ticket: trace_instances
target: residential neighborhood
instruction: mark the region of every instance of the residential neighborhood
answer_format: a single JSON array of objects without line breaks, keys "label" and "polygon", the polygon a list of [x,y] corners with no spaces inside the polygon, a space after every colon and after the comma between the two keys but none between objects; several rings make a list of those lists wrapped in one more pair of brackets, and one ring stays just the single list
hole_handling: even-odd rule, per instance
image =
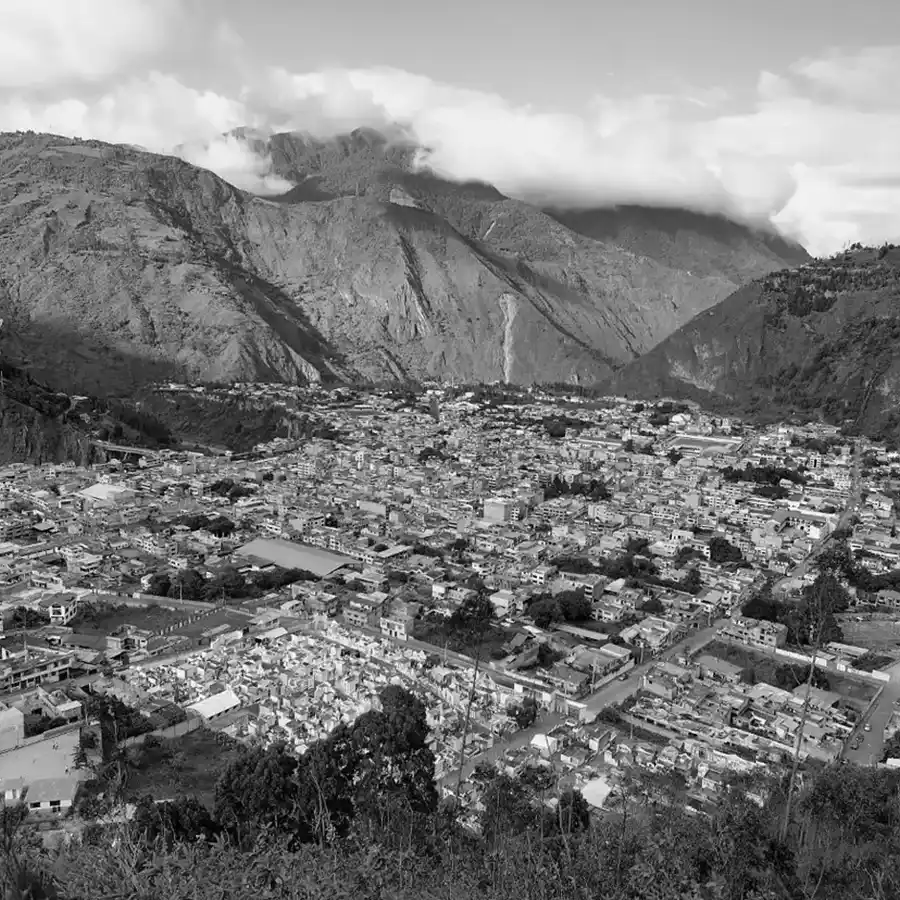
[{"label": "residential neighborhood", "polygon": [[[677,403],[646,404],[547,393],[435,387],[412,399],[389,390],[323,392],[272,385],[236,385],[289,409],[310,403],[335,438],[276,439],[245,454],[107,446],[107,461],[92,467],[10,465],[0,471],[0,789],[11,800],[31,784],[31,807],[58,815],[74,805],[82,777],[59,741],[76,746],[99,696],[112,696],[150,723],[126,742],[150,731],[166,739],[200,726],[248,744],[284,742],[297,753],[379,704],[379,691],[393,683],[417,692],[427,707],[438,784],[445,793],[477,802],[473,780],[485,764],[507,770],[546,769],[580,790],[594,809],[607,809],[620,791],[620,773],[636,765],[680,778],[700,812],[730,773],[781,765],[793,757],[838,760],[850,755],[878,765],[897,728],[895,670],[900,651],[900,542],[897,536],[900,454],[823,424],[758,426]],[[850,559],[827,635],[773,610],[807,609],[837,548]],[[170,384],[171,392],[203,390]]]}]

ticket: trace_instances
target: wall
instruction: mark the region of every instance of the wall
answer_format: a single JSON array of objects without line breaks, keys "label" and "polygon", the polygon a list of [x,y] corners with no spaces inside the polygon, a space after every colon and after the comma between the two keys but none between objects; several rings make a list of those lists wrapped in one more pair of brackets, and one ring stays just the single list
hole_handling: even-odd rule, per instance
[{"label": "wall", "polygon": [[114,595],[127,605],[132,606],[145,607],[149,605],[156,605],[170,609],[199,611],[204,610],[215,610],[220,604],[198,601],[181,600],[177,598],[170,598],[138,592],[131,593],[117,592]]},{"label": "wall", "polygon": [[[796,663],[808,666],[811,661],[811,657],[805,654],[783,649],[764,650],[733,638],[717,633],[716,639],[726,643],[744,647],[753,652],[763,655],[772,655],[787,662]],[[883,672],[868,672],[854,669],[838,663],[834,664],[824,659],[816,657],[816,667],[825,671],[832,672],[882,684],[890,681],[890,674]]]},{"label": "wall", "polygon": [[203,721],[199,716],[193,716],[184,721],[177,724],[132,737],[120,742],[118,746],[124,748],[143,744],[150,735],[156,736],[161,739],[173,739],[195,731],[202,725]]}]

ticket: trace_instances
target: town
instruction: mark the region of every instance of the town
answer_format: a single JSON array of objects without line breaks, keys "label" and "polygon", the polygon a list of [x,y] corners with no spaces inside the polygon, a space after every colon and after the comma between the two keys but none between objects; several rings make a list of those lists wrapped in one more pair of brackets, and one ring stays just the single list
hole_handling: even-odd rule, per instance
[{"label": "town", "polygon": [[[92,466],[10,464],[0,472],[0,791],[8,802],[24,798],[37,819],[89,818],[96,787],[89,762],[102,741],[94,714],[101,703],[114,705],[120,746],[136,751],[166,741],[184,758],[211,734],[235,745],[282,742],[298,753],[378,704],[380,690],[393,683],[417,692],[427,707],[437,785],[475,822],[478,774],[488,765],[514,774],[538,768],[581,793],[598,815],[616,801],[623,773],[634,765],[680,779],[698,814],[714,801],[727,773],[782,766],[793,758],[900,766],[900,540],[897,536],[900,453],[827,424],[756,425],[677,402],[640,403],[557,391],[430,387],[411,397],[392,390],[322,390],[239,384],[230,389],[291,411],[306,403],[327,427],[328,438],[278,437],[241,455],[223,450],[150,449],[104,442],[108,461]],[[135,775],[163,800],[179,788],[142,770]],[[206,389],[170,384],[169,392],[201,393]]]}]

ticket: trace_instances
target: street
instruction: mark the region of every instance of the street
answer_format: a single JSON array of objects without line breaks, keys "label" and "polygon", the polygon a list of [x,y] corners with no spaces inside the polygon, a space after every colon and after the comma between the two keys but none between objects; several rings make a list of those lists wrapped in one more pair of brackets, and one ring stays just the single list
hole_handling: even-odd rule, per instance
[{"label": "street", "polygon": [[[628,672],[627,680],[614,679],[588,697],[583,715],[585,721],[592,722],[603,708],[620,703],[639,690],[642,676],[657,662],[670,660],[687,650],[691,651],[711,641],[719,629],[730,620],[722,617],[706,628],[688,635],[684,640],[667,649],[657,657],[651,657]],[[467,761],[463,768],[463,780],[469,777],[479,762],[493,762],[506,752],[527,745],[535,734],[545,733],[565,721],[567,717],[542,711],[533,727],[515,733],[508,739],[495,743],[493,747]],[[455,788],[459,771],[452,771],[440,779],[440,784]]]},{"label": "street", "polygon": [[[895,703],[900,697],[900,661],[885,670],[891,676],[876,704],[866,719],[861,720],[854,735],[860,734],[864,738],[861,744],[855,751],[849,743],[841,757],[862,766],[871,766],[880,762],[884,744],[884,730],[895,708]],[[866,723],[872,727],[870,731],[863,730]]]},{"label": "street", "polygon": [[662,661],[670,661],[687,650],[691,651],[711,641],[719,628],[723,627],[730,620],[725,617],[714,622],[706,628],[688,635],[685,639],[664,651],[657,657],[652,657],[637,665],[629,672],[627,681],[615,679],[602,687],[588,698],[584,714],[587,721],[592,721],[603,708],[620,703],[639,689],[642,676],[656,663]]}]

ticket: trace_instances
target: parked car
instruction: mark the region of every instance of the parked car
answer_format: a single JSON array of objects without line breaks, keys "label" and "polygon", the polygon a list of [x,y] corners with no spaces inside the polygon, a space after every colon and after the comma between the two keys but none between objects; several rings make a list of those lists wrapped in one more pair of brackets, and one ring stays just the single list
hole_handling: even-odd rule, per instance
[{"label": "parked car", "polygon": [[867,722],[864,726],[864,731],[866,732],[870,732],[871,730],[871,724]]}]

